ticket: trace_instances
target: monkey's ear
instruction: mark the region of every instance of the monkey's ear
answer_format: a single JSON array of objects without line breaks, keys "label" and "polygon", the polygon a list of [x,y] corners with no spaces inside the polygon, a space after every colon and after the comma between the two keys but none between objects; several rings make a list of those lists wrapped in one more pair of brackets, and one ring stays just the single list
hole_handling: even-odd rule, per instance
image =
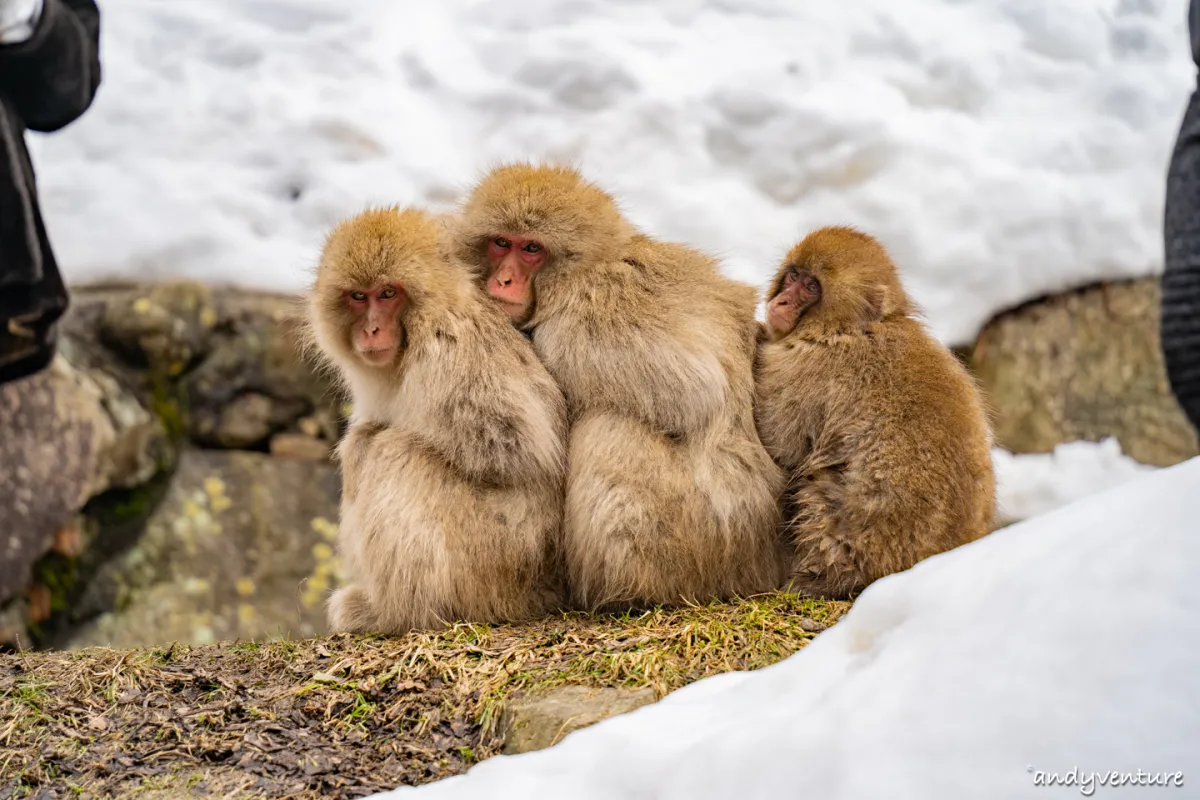
[{"label": "monkey's ear", "polygon": [[874,285],[867,288],[865,295],[869,319],[874,321],[881,320],[895,313],[897,309],[897,304],[892,292],[885,285]]}]

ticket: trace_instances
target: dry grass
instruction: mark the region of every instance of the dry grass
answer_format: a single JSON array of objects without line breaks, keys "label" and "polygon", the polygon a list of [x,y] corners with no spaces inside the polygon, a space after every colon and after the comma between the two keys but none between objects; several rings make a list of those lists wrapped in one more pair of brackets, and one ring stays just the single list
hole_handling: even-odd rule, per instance
[{"label": "dry grass", "polygon": [[0,656],[0,797],[355,797],[401,785],[421,783],[457,773],[500,749],[496,725],[506,697],[515,692],[562,685],[654,687],[660,695],[714,673],[767,666],[801,649],[821,626],[832,624],[849,606],[775,594],[736,603],[617,616],[568,615],[531,624],[493,627],[461,624],[442,632],[394,638],[340,637],[298,642],[253,643],[127,651],[104,650]]}]

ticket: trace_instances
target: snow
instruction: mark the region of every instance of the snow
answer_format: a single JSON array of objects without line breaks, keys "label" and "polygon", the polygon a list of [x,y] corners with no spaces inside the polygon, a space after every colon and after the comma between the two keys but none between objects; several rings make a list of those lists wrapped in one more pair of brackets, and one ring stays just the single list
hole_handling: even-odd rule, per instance
[{"label": "snow", "polygon": [[1058,445],[1051,454],[1014,454],[1000,448],[992,449],[997,487],[997,505],[1003,523],[1027,519],[1047,512],[1089,495],[1124,483],[1155,469],[1122,454],[1119,442],[1114,438],[1107,438],[1099,442],[1077,441]]},{"label": "snow", "polygon": [[[627,798],[879,798],[936,800],[1143,795],[1143,787],[1100,785],[1141,771],[1166,785],[1192,787],[1200,776],[1200,584],[1197,580],[1200,465],[1199,457],[1001,531],[875,583],[867,589],[843,620],[797,654],[763,671],[718,675],[677,691],[657,703],[571,734],[551,750],[484,761],[465,775],[423,787],[380,794],[378,798],[525,800]],[[1049,789],[1052,775],[1075,783]],[[1163,794],[1193,797],[1195,789]]]},{"label": "snow", "polygon": [[939,338],[964,344],[993,312],[1029,298],[1092,280],[1151,274],[1161,267],[1160,219],[1166,164],[1192,79],[1184,0],[867,0],[837,4],[784,0],[514,0],[509,2],[342,0],[102,0],[105,83],[93,109],[69,129],[38,141],[36,158],[49,228],[68,280],[187,277],[276,289],[303,287],[325,229],[369,203],[451,204],[491,163],[518,158],[571,160],[615,192],[633,219],[656,235],[691,242],[723,256],[730,274],[761,286],[787,247],[815,225],[853,223],[879,236],[894,252]]}]

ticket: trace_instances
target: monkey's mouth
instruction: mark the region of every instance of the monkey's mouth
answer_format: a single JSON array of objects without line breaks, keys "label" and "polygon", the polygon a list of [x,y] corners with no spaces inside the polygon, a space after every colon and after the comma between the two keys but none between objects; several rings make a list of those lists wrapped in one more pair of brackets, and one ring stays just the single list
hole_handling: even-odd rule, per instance
[{"label": "monkey's mouth", "polygon": [[769,308],[766,315],[766,321],[774,333],[778,335],[785,335],[795,328],[799,317],[798,313],[791,313],[773,308]]},{"label": "monkey's mouth", "polygon": [[395,347],[391,348],[367,349],[359,350],[359,355],[368,365],[375,366],[382,366],[391,362],[395,352]]},{"label": "monkey's mouth", "polygon": [[499,307],[501,311],[507,315],[514,324],[520,324],[527,320],[531,315],[531,310],[528,304],[492,297],[493,302]]}]

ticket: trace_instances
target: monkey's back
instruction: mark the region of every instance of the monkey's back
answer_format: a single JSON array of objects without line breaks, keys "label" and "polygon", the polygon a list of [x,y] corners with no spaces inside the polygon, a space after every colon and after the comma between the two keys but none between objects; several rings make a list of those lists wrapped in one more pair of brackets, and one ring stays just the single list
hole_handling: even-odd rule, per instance
[{"label": "monkey's back", "polygon": [[587,284],[536,325],[534,344],[565,393],[573,418],[564,535],[569,582],[576,602],[586,607],[697,601],[768,591],[780,581],[777,526],[782,475],[758,440],[752,416],[752,382],[754,290],[721,277],[713,260],[692,249],[638,237],[624,259],[587,274]]},{"label": "monkey's back", "polygon": [[[981,396],[967,371],[913,319],[903,318],[876,324],[869,335],[847,336],[826,344],[777,342],[762,347],[758,369],[757,412],[760,431],[768,450],[791,475],[785,513],[799,546],[793,572],[811,577],[824,571],[824,580],[811,580],[838,595],[857,590],[881,576],[910,567],[921,559],[986,535],[994,513],[994,485],[988,428]],[[845,553],[846,559],[821,562],[828,553]]]}]

